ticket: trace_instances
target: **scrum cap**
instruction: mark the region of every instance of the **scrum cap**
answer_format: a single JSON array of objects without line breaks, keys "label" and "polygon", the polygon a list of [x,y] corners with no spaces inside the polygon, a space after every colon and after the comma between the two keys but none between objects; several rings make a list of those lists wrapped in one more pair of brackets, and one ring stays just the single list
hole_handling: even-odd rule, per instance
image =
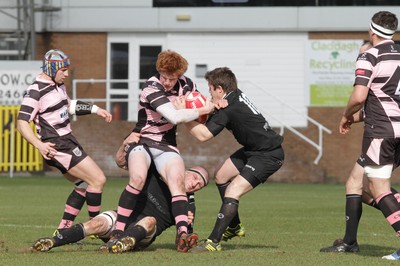
[{"label": "scrum cap", "polygon": [[43,64],[42,68],[44,73],[45,73],[53,79],[56,75],[57,71],[62,68],[68,67],[70,64],[70,60],[66,54],[60,50],[54,49],[48,51],[45,55],[43,60]]}]

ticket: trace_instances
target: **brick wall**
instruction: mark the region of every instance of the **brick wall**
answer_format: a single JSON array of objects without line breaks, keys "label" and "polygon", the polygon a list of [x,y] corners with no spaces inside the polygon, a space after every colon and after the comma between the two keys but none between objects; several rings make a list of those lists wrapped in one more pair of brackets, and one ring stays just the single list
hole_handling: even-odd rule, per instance
[{"label": "brick wall", "polygon": [[[310,182],[314,183],[327,182],[344,182],[361,151],[362,124],[354,125],[350,133],[346,135],[339,135],[338,130],[338,124],[344,108],[308,108],[309,115],[317,121],[332,130],[332,134],[323,134],[324,152],[319,164],[315,166],[313,162],[317,155],[317,151],[310,145],[287,130],[284,133],[284,146],[286,157],[284,166],[274,175],[269,180],[277,182]],[[42,59],[43,54],[48,50],[54,48],[60,49],[70,56],[72,64],[70,74],[71,78],[89,78],[106,79],[106,50],[107,37],[106,33],[46,33],[37,35],[37,59]],[[114,121],[110,124],[106,124],[101,118],[92,115],[84,117],[79,117],[77,121],[72,123],[73,132],[90,156],[95,160],[108,176],[126,176],[127,172],[117,168],[114,162],[114,155],[122,140],[131,130],[134,124],[122,121]],[[188,134],[182,125],[178,131],[178,144],[187,165],[201,164],[208,168],[211,172],[233,152],[239,147],[231,134],[225,130],[218,137],[205,143],[200,143]],[[105,90],[101,85],[81,84],[84,88],[80,88],[78,97],[104,97]],[[318,130],[311,125],[305,129],[297,129],[316,141],[318,140]],[[335,34],[310,34],[310,38],[334,38]],[[364,38],[365,34],[344,34],[336,36],[344,38]],[[71,89],[70,78],[66,86]]]},{"label": "brick wall", "polygon": [[[284,133],[285,162],[282,168],[270,178],[270,182],[309,183],[344,183],[361,151],[361,141],[363,130],[362,124],[353,125],[351,132],[345,136],[338,133],[338,125],[344,108],[309,108],[309,115],[313,118],[332,130],[332,134],[323,134],[324,152],[318,166],[313,163],[317,155],[316,149],[286,129]],[[100,166],[108,176],[127,176],[127,172],[119,169],[114,162],[114,156],[122,140],[133,129],[134,123],[121,121],[117,121],[107,124],[99,117],[92,115],[78,118],[78,121],[72,123],[73,132],[88,153]],[[211,173],[215,171],[216,167],[221,163],[233,152],[240,147],[235,140],[230,132],[224,131],[217,137],[205,143],[201,143],[188,134],[185,127],[181,125],[178,130],[178,145],[187,166],[191,166],[197,164],[204,165]],[[317,140],[319,131],[313,126],[297,129],[313,140]],[[392,181],[398,183],[399,179],[396,174]]]},{"label": "brick wall", "polygon": [[[332,135],[324,134],[324,152],[319,164],[315,166],[313,162],[317,155],[316,149],[286,129],[284,133],[285,164],[270,180],[276,182],[288,182],[295,183],[310,182],[314,183],[329,182],[344,182],[360,153],[362,130],[362,124],[354,125],[351,132],[346,135],[339,135],[338,130],[338,123],[344,108],[309,108],[309,115],[313,118],[332,130]],[[108,176],[126,176],[127,172],[117,168],[114,162],[114,155],[124,137],[129,134],[134,124],[123,121],[117,121],[107,124],[99,117],[92,115],[78,118],[72,125],[74,134],[88,153],[100,166]],[[229,131],[224,131],[217,137],[205,143],[201,143],[188,134],[184,126],[180,126],[178,130],[178,145],[187,166],[191,166],[195,164],[201,164],[208,168],[213,173],[217,166],[221,163],[233,152],[240,147]],[[312,139],[317,140],[318,132],[315,126],[303,129],[297,129]]]},{"label": "brick wall", "polygon": [[[51,49],[59,49],[66,53],[71,58],[71,65],[69,69],[69,79],[66,80],[66,85],[70,96],[72,89],[72,79],[87,79],[91,78],[96,79],[106,79],[107,43],[107,33],[45,33],[43,34],[37,34],[37,60],[42,60],[44,54]],[[105,84],[85,84],[83,83],[78,85],[78,95],[74,98],[105,98]],[[97,105],[104,107],[103,103]]]},{"label": "brick wall", "polygon": [[[318,165],[313,163],[317,155],[316,149],[289,131],[285,129],[284,138],[285,162],[282,168],[270,178],[269,182],[304,183],[344,183],[361,151],[361,141],[363,130],[362,124],[355,124],[349,134],[345,135],[338,134],[338,125],[344,108],[309,108],[309,115],[333,131],[331,135],[324,133],[323,138],[323,144],[324,153]],[[130,133],[135,123],[123,121],[114,121],[109,124],[96,115],[81,116],[72,125],[73,133],[89,155],[93,158],[108,176],[121,177],[127,177],[127,172],[118,168],[114,162],[114,156],[123,139]],[[206,167],[211,173],[232,153],[240,147],[230,132],[225,130],[215,138],[203,143],[199,142],[188,133],[182,124],[178,128],[178,144],[185,162],[188,167],[198,164]],[[306,128],[296,128],[314,141],[318,140],[318,131],[316,127],[310,126]],[[396,173],[392,179],[393,183],[399,183],[400,179]],[[45,169],[55,171],[54,169],[47,168]]]}]

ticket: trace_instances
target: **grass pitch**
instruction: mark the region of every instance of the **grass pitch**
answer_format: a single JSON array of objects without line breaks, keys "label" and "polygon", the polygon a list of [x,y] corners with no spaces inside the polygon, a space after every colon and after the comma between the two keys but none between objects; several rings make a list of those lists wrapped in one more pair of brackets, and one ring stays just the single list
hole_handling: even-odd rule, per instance
[{"label": "grass pitch", "polygon": [[[380,212],[364,204],[358,239],[361,251],[355,254],[340,254],[320,253],[319,249],[329,245],[337,238],[344,237],[344,185],[288,184],[265,183],[241,198],[239,210],[242,222],[246,229],[246,237],[222,243],[223,252],[200,254],[184,254],[176,252],[174,247],[175,227],[171,228],[162,234],[147,251],[123,254],[102,254],[97,252],[97,248],[102,244],[101,240],[84,239],[80,245],[71,245],[55,248],[47,253],[30,253],[29,248],[37,238],[51,235],[57,226],[62,214],[66,199],[73,186],[62,177],[37,176],[8,178],[3,176],[0,180],[0,265],[387,265],[395,263],[382,260],[380,256],[389,254],[400,247],[400,243]],[[216,186],[212,183],[196,195],[197,211],[195,230],[201,238],[207,238],[213,227],[220,205],[220,200]],[[127,183],[127,179],[114,179],[110,178],[104,190],[102,210],[115,209],[120,195]],[[75,222],[83,222],[88,218],[85,206]]]}]

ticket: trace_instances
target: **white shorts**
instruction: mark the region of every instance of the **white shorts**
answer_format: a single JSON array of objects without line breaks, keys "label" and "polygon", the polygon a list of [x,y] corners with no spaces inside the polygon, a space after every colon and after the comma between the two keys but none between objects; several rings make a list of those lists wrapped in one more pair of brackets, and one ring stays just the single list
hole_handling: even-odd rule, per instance
[{"label": "white shorts", "polygon": [[[145,154],[147,161],[148,168],[153,160],[155,165],[158,172],[160,173],[170,161],[171,160],[177,158],[181,160],[183,160],[180,154],[176,152],[172,151],[167,151],[155,148],[150,147],[149,149],[145,149],[143,145],[138,145],[129,151],[129,157],[136,153],[141,153]],[[149,151],[151,153],[151,157],[149,153]]]},{"label": "white shorts", "polygon": [[368,177],[373,178],[389,179],[391,176],[393,169],[393,165],[391,164],[387,165],[373,166],[365,166],[364,169],[365,173]]}]

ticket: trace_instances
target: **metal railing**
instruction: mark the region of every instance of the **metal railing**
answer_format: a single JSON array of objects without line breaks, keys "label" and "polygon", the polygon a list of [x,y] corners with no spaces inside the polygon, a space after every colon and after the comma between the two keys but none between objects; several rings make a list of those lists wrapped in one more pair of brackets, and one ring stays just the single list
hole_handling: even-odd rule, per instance
[{"label": "metal railing", "polygon": [[[111,103],[115,102],[124,102],[129,103],[138,104],[139,93],[139,89],[132,89],[130,84],[127,89],[110,89],[112,83],[117,83],[138,84],[146,81],[145,79],[141,80],[116,79],[115,79],[72,79],[72,93],[71,98],[89,102],[93,103],[97,102],[98,103],[106,103],[106,109],[110,111]],[[83,98],[77,97],[78,93],[77,92],[77,83],[96,84],[105,84],[106,92],[106,98]],[[115,98],[113,99],[109,96],[112,95],[126,95],[128,98]],[[77,120],[77,116],[73,116],[73,121]]]},{"label": "metal railing", "polygon": [[317,157],[314,161],[314,164],[318,164],[322,156],[323,152],[323,133],[325,132],[331,135],[332,131],[321,124],[307,115],[304,114],[295,109],[290,105],[286,103],[277,97],[268,92],[267,90],[260,86],[250,81],[244,81],[244,83],[248,83],[260,90],[267,95],[272,98],[286,108],[290,109],[296,114],[301,116],[314,125],[318,128],[318,142],[313,141],[313,140],[306,136],[302,133],[275,116],[271,114],[265,110],[260,109],[270,117],[271,117],[281,124],[280,130],[280,134],[283,135],[284,133],[284,129],[286,128],[293,133],[308,143],[312,146],[317,149],[318,153]]}]

